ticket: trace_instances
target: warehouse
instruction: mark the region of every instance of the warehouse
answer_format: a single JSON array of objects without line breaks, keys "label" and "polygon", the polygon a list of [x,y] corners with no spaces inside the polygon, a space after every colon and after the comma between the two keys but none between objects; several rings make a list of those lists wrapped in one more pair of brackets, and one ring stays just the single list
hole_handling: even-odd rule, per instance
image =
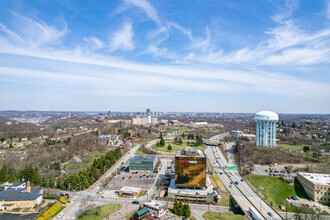
[{"label": "warehouse", "polygon": [[157,156],[156,156],[137,155],[130,159],[130,163],[129,170],[131,172],[143,170],[150,171],[154,171],[155,168],[157,163]]}]

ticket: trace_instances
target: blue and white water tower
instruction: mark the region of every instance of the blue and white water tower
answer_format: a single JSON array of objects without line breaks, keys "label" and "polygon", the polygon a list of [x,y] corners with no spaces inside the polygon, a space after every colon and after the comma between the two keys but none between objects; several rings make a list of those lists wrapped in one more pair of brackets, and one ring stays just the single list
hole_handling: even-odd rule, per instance
[{"label": "blue and white water tower", "polygon": [[260,111],[255,114],[254,119],[256,122],[256,144],[257,146],[270,147],[275,147],[276,145],[276,123],[279,119],[278,114],[275,113],[271,111]]}]

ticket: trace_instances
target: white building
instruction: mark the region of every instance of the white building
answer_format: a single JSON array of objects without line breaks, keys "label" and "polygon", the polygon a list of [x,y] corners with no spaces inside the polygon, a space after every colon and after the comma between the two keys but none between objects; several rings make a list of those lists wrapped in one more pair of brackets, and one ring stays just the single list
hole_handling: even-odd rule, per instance
[{"label": "white building", "polygon": [[160,218],[166,215],[167,207],[164,203],[162,203],[155,201],[152,201],[144,203],[143,207],[148,209],[151,216],[158,218]]}]

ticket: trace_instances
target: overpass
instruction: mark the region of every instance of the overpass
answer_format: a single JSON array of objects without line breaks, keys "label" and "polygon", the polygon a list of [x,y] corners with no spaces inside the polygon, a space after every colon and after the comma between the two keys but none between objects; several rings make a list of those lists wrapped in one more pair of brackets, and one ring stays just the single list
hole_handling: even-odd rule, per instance
[{"label": "overpass", "polygon": [[[261,213],[262,219],[283,219],[283,217],[279,214],[260,197],[254,191],[246,182],[241,176],[237,170],[229,170],[227,167],[227,162],[218,147],[210,147],[210,146],[205,149],[205,153],[213,167],[214,171],[218,176],[228,191],[242,209],[250,219],[254,219],[250,216],[249,207],[253,207]],[[268,215],[269,212],[272,213],[272,217]],[[237,185],[234,183],[236,182],[240,183]]]}]

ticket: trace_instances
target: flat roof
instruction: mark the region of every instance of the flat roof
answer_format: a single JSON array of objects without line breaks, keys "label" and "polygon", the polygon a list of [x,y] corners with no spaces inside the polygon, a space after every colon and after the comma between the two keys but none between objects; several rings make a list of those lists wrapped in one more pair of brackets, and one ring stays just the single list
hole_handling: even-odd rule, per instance
[{"label": "flat roof", "polygon": [[200,150],[197,150],[193,148],[187,148],[184,150],[178,150],[176,151],[176,155],[174,156],[179,157],[205,157],[204,153]]},{"label": "flat roof", "polygon": [[136,161],[145,162],[154,162],[157,158],[157,156],[141,155],[135,155],[134,157],[129,160],[134,162]]},{"label": "flat roof", "polygon": [[171,178],[170,183],[168,190],[168,192],[173,193],[179,193],[189,195],[204,195],[204,196],[208,195],[217,194],[217,193],[214,189],[213,191],[213,186],[211,189],[210,187],[206,189],[194,189],[176,188],[175,185],[175,178]]},{"label": "flat roof", "polygon": [[136,193],[140,191],[142,188],[135,187],[131,187],[125,186],[121,188],[120,191],[129,192],[133,193],[136,192]]},{"label": "flat roof", "polygon": [[326,174],[310,173],[298,172],[298,174],[299,174],[311,182],[316,185],[325,185],[330,186],[330,174]]},{"label": "flat roof", "polygon": [[158,209],[164,207],[165,205],[165,204],[160,202],[154,201],[152,199],[152,201],[144,203],[144,205],[150,206],[150,207]]}]

